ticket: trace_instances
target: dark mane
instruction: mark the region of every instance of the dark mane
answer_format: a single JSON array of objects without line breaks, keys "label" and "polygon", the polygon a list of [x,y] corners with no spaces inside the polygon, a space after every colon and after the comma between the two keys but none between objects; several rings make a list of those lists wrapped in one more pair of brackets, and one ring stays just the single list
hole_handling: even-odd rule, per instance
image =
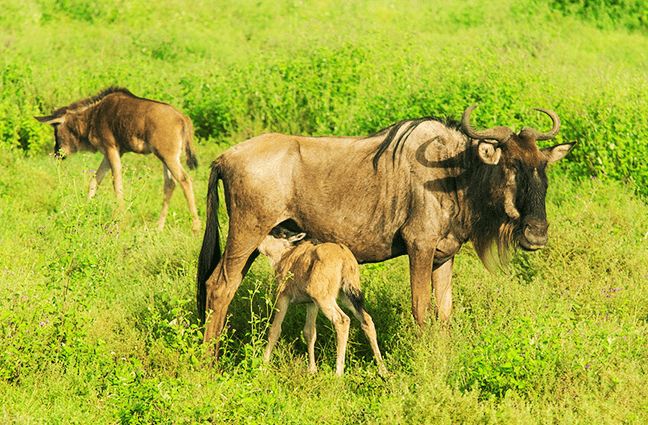
[{"label": "dark mane", "polygon": [[466,193],[466,199],[469,205],[470,216],[468,222],[470,230],[470,238],[476,251],[486,268],[492,271],[498,267],[506,265],[510,259],[512,253],[517,247],[516,241],[520,228],[520,221],[509,218],[504,209],[502,202],[494,202],[493,195],[499,197],[503,196],[501,191],[504,186],[504,178],[500,167],[485,164],[476,158],[476,154],[471,153],[471,173]]},{"label": "dark mane", "polygon": [[[395,160],[397,153],[402,152],[403,145],[411,133],[422,123],[428,121],[436,121],[441,123],[448,127],[458,130],[460,129],[460,123],[452,118],[439,118],[432,116],[428,116],[419,118],[403,120],[382,129],[377,132],[370,135],[367,137],[375,137],[387,134],[379,146],[373,158],[373,165],[375,170],[377,170],[378,162],[380,158],[390,146],[394,142],[394,148],[392,154],[392,160]],[[400,134],[397,133],[405,126],[405,130]]]},{"label": "dark mane", "polygon": [[96,95],[88,98],[77,101],[69,105],[60,108],[56,110],[52,113],[52,117],[58,117],[63,115],[68,111],[72,111],[80,109],[85,107],[90,106],[100,101],[105,97],[111,94],[116,93],[121,93],[133,97],[138,97],[133,94],[127,89],[122,87],[115,86],[111,86],[103,90]]}]

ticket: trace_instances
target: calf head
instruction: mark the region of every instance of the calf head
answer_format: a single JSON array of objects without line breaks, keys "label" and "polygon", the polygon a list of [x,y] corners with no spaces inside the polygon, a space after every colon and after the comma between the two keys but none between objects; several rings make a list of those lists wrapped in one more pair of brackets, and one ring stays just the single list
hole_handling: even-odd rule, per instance
[{"label": "calf head", "polygon": [[53,127],[55,140],[54,153],[56,157],[61,159],[72,153],[90,148],[86,133],[86,126],[84,120],[77,114],[64,108],[61,108],[50,115],[46,116],[33,117],[41,123],[49,124]]},{"label": "calf head", "polygon": [[257,249],[262,254],[269,258],[274,267],[281,259],[295,244],[306,236],[306,233],[302,232],[298,233],[279,227],[275,227],[268,236],[266,236]]},{"label": "calf head", "polygon": [[481,164],[477,165],[471,203],[478,210],[479,224],[484,229],[497,227],[499,247],[511,243],[527,250],[535,250],[546,246],[548,238],[548,226],[545,203],[548,184],[546,169],[547,165],[564,158],[573,147],[574,143],[561,144],[539,150],[536,141],[553,139],[559,131],[560,121],[556,113],[543,109],[536,109],[552,118],[552,129],[544,133],[526,126],[517,134],[507,127],[496,127],[479,131],[474,130],[470,124],[470,116],[476,104],[464,111],[461,124],[464,133],[475,140],[476,156]]}]

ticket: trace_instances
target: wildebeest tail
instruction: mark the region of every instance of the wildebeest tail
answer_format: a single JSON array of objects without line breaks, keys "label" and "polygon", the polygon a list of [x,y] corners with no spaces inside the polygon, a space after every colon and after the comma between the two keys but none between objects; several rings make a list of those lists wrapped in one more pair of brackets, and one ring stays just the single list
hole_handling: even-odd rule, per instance
[{"label": "wildebeest tail", "polygon": [[364,296],[360,287],[359,272],[357,264],[348,264],[344,263],[342,271],[342,292],[348,297],[355,309],[359,312],[363,311],[364,307]]},{"label": "wildebeest tail", "polygon": [[190,119],[186,119],[186,120],[183,126],[183,140],[186,156],[186,162],[189,169],[196,169],[198,166],[198,162],[193,144],[193,134],[194,132],[193,125]]},{"label": "wildebeest tail", "polygon": [[221,258],[220,240],[218,218],[219,195],[218,190],[218,182],[221,177],[218,163],[215,160],[212,164],[208,185],[206,221],[204,236],[199,256],[197,276],[197,292],[196,290],[198,316],[203,324],[206,318],[206,305],[207,297],[206,282],[213,272]]}]

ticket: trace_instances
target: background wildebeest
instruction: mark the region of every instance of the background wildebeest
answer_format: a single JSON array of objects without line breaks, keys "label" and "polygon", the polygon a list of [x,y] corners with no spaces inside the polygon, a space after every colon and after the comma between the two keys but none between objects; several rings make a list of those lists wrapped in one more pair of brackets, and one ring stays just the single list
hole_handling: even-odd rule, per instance
[{"label": "background wildebeest", "polygon": [[153,100],[137,97],[125,88],[111,87],[94,96],[58,109],[48,116],[35,117],[38,121],[53,125],[55,138],[55,156],[60,157],[79,151],[101,152],[105,156],[90,182],[88,197],[93,198],[109,167],[112,171],[114,188],[120,207],[123,208],[123,196],[121,166],[121,155],[127,152],[133,152],[143,154],[153,153],[163,162],[164,188],[164,197],[162,209],[158,223],[158,228],[163,229],[171,197],[175,188],[175,181],[179,182],[185,195],[193,220],[193,231],[200,230],[200,220],[197,213],[191,180],[180,163],[180,157],[184,148],[187,164],[190,169],[197,168],[197,160],[192,146],[193,130],[191,120],[169,104]]},{"label": "background wildebeest", "polygon": [[[303,137],[279,134],[265,134],[238,144],[221,155],[213,164],[209,182],[206,227],[198,264],[197,295],[199,315],[205,320],[206,311],[211,311],[204,335],[205,342],[220,334],[231,299],[256,255],[259,244],[275,225],[296,226],[320,241],[332,241],[346,245],[360,262],[377,262],[405,254],[409,256],[413,316],[420,325],[426,320],[433,284],[438,317],[444,321],[450,317],[452,305],[451,274],[454,256],[465,242],[471,241],[484,263],[505,256],[509,248],[519,246],[526,250],[535,250],[547,244],[545,201],[547,186],[546,165],[564,157],[573,148],[573,142],[539,150],[535,141],[554,138],[560,127],[558,116],[551,111],[541,110],[553,120],[552,129],[545,133],[526,127],[517,134],[507,127],[497,127],[476,132],[469,123],[473,105],[465,111],[460,125],[431,118],[402,121],[366,138]],[[221,257],[217,222],[218,180],[222,180],[229,217],[229,230],[225,248]]]}]

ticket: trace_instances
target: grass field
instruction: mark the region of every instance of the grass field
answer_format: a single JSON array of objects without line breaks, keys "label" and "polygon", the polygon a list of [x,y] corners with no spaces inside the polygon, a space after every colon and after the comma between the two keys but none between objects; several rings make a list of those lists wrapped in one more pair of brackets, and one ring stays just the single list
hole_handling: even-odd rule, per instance
[{"label": "grass field", "polygon": [[[0,423],[644,423],[648,422],[648,133],[648,20],[640,2],[439,1],[311,2],[234,2],[217,6],[208,1],[108,2],[84,0],[0,0],[0,301]],[[434,321],[421,331],[411,319],[407,259],[362,266],[362,282],[390,375],[381,380],[358,324],[353,323],[345,377],[334,377],[335,342],[331,326],[320,316],[316,351],[321,372],[309,375],[302,335],[304,309],[292,308],[271,366],[260,363],[275,291],[267,262],[258,259],[231,305],[221,364],[214,370],[204,356],[194,302],[196,262],[201,239],[190,234],[190,217],[180,191],[176,191],[164,232],[154,230],[162,199],[162,169],[155,157],[124,156],[125,213],[117,214],[108,176],[95,201],[86,201],[87,184],[101,157],[82,153],[60,162],[47,155],[53,147],[52,130],[31,118],[115,84],[124,85],[137,94],[174,103],[195,121],[200,166],[192,175],[202,217],[209,162],[223,150],[249,136],[269,130],[309,134],[365,134],[403,118],[432,114],[458,117],[466,106],[478,100],[477,124],[546,127],[545,118],[530,110],[537,106],[556,109],[564,123],[557,142],[576,140],[580,143],[566,162],[551,170],[547,207],[550,224],[549,247],[536,253],[518,253],[508,268],[490,275],[468,245],[459,253],[454,272],[455,313],[448,333]]]}]

